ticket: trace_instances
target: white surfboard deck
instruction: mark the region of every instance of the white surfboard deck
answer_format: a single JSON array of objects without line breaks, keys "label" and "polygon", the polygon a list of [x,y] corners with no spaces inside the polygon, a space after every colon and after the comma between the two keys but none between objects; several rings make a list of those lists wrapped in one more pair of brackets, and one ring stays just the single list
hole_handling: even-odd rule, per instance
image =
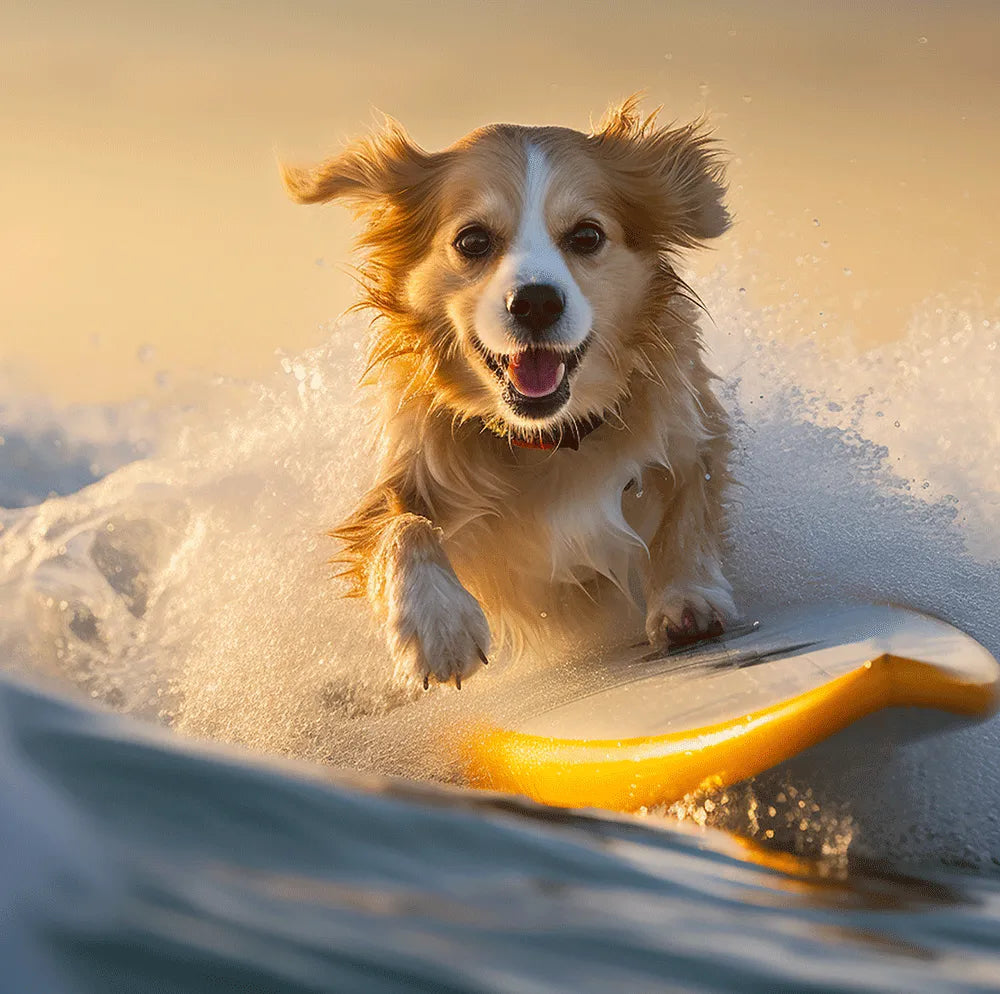
[{"label": "white surfboard deck", "polygon": [[469,736],[467,754],[470,779],[481,786],[522,794],[553,805],[631,810],[737,782],[786,760],[874,711],[894,706],[919,706],[984,719],[1000,705],[1000,665],[982,645],[945,622],[908,610],[887,606],[825,606],[784,611],[708,642],[665,654],[643,646],[608,653],[603,659],[571,672],[561,701],[508,728],[478,728]]}]

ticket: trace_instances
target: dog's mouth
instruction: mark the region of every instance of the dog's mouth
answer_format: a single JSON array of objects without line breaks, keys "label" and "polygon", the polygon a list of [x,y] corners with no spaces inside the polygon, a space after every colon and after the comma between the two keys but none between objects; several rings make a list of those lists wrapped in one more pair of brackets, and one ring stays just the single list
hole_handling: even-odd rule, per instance
[{"label": "dog's mouth", "polygon": [[570,394],[570,378],[579,365],[589,345],[589,338],[574,349],[568,352],[530,346],[508,354],[496,354],[487,349],[478,339],[474,338],[475,345],[485,364],[503,386],[504,401],[519,415],[535,419],[545,419],[556,413],[568,402]]}]

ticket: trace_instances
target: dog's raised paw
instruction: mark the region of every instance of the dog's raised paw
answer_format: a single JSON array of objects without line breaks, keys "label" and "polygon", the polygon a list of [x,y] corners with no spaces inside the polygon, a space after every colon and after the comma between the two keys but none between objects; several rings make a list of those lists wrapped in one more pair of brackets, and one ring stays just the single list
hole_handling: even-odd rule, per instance
[{"label": "dog's raised paw", "polygon": [[391,598],[387,620],[388,646],[396,662],[396,675],[402,681],[429,689],[431,683],[453,683],[460,690],[463,682],[487,662],[491,641],[489,626],[479,603],[468,593],[448,566],[433,562],[425,562],[410,571],[405,584]]},{"label": "dog's raised paw", "polygon": [[717,637],[723,633],[725,624],[736,617],[735,607],[729,590],[721,587],[715,588],[700,587],[684,590],[669,588],[652,598],[647,610],[646,633],[651,645],[673,647],[692,643],[703,639]]}]

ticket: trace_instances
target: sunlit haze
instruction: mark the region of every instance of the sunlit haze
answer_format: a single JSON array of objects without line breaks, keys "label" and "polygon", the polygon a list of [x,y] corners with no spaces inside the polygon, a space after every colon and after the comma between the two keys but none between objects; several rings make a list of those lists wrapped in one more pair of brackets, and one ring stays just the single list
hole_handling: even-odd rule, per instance
[{"label": "sunlit haze", "polygon": [[913,307],[940,293],[991,300],[998,282],[996,162],[1000,159],[994,4],[988,2],[846,5],[819,3],[437,3],[381,2],[287,5],[278,3],[137,5],[100,0],[92,4],[25,3],[1,15],[0,107],[5,143],[0,169],[0,297],[3,301],[1,368],[24,388],[68,400],[118,400],[155,391],[156,376],[196,370],[251,377],[273,367],[275,348],[294,350],[322,340],[325,327],[353,301],[349,218],[340,208],[306,209],[289,204],[278,181],[276,160],[312,161],[370,127],[377,109],[399,118],[421,145],[441,148],[477,125],[499,120],[587,127],[613,100],[641,89],[668,120],[707,112],[730,153],[731,202],[737,225],[718,248],[691,262],[699,273],[724,265],[755,305],[804,303],[784,321],[784,334],[876,343],[899,336]]}]

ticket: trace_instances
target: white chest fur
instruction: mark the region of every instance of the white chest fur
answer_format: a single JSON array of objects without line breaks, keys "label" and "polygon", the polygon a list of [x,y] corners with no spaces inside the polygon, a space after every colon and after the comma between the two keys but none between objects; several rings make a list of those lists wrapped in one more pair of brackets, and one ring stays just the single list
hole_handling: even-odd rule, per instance
[{"label": "white chest fur", "polygon": [[463,581],[488,602],[498,602],[506,608],[532,610],[528,604],[549,603],[561,587],[578,587],[597,576],[604,577],[626,594],[635,589],[635,570],[648,555],[647,547],[663,510],[658,493],[642,491],[642,460],[623,458],[613,438],[602,444],[587,442],[581,451],[521,452],[515,492],[496,505],[493,511],[452,529],[443,521],[446,549]]}]

